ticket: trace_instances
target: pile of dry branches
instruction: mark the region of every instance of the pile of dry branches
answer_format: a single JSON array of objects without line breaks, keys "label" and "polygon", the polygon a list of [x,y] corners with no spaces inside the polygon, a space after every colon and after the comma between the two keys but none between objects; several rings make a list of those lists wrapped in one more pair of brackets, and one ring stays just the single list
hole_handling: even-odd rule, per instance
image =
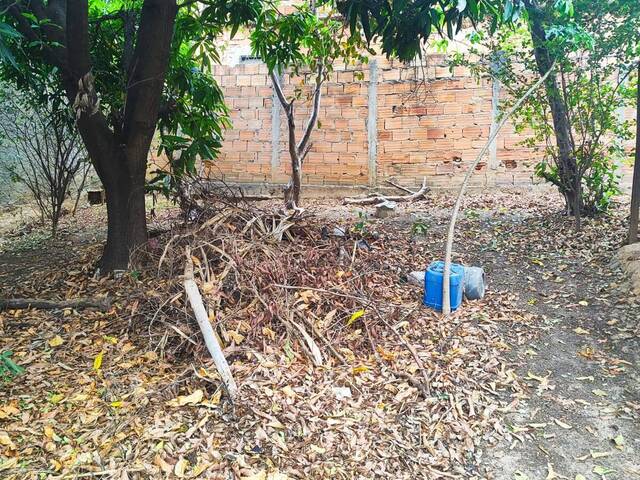
[{"label": "pile of dry branches", "polygon": [[185,248],[189,247],[194,265],[194,276],[205,301],[209,315],[223,341],[232,342],[240,337],[260,341],[264,336],[297,338],[315,364],[327,361],[327,354],[320,351],[334,342],[352,314],[370,303],[366,290],[366,251],[359,249],[360,235],[321,239],[321,226],[308,217],[294,221],[286,215],[245,206],[225,208],[201,224],[168,234],[158,239],[158,249],[144,253],[151,256],[146,263],[157,266],[159,275],[158,288],[148,300],[154,309],[151,319],[171,323],[182,339],[192,344],[193,322],[175,322],[175,311],[184,305],[182,280],[185,258]]}]

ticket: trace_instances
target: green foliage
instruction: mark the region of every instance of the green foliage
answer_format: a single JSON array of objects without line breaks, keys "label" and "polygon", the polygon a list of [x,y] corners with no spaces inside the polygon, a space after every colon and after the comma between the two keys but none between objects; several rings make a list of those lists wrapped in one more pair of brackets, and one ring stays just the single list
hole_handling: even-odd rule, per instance
[{"label": "green foliage", "polygon": [[307,3],[295,6],[291,14],[280,14],[276,4],[264,9],[258,18],[251,35],[252,51],[265,62],[270,72],[282,73],[287,69],[294,75],[300,75],[302,71],[316,71],[320,64],[323,68],[325,75],[332,71],[332,65],[334,61],[341,59],[346,63],[367,62],[366,57],[360,54],[363,44],[359,36],[355,35],[347,37],[344,31],[344,24],[336,19],[335,12],[330,10],[320,15]]},{"label": "green foliage", "polygon": [[368,227],[369,219],[367,213],[363,211],[358,211],[358,222],[354,225],[353,230],[354,232],[359,234],[364,237],[368,234]]},{"label": "green foliage", "polygon": [[1,21],[0,22],[0,61],[9,63],[13,66],[16,67],[15,59],[11,51],[7,46],[6,41],[10,39],[16,39],[20,38],[20,34],[10,25]]},{"label": "green foliage", "polygon": [[474,25],[483,20],[488,19],[488,28],[492,32],[505,23],[509,24],[518,20],[523,12],[524,4],[522,0],[404,0],[400,1],[376,0],[336,0],[338,11],[348,20],[352,34],[363,32],[367,42],[380,41],[383,52],[390,56],[394,56],[405,61],[409,61],[420,55],[422,44],[436,33],[442,37],[453,38],[462,28],[467,19]]},{"label": "green foliage", "polygon": [[[588,169],[583,176],[581,181],[582,185],[582,200],[584,207],[585,213],[592,214],[603,213],[607,211],[614,196],[621,193],[619,186],[620,177],[618,173],[618,166],[607,158],[603,157],[590,159],[590,164]],[[535,174],[539,177],[561,188],[563,182],[562,177],[559,175],[558,168],[555,164],[543,160],[535,166]],[[578,165],[584,165],[584,161],[579,161]]]},{"label": "green foliage", "polygon": [[417,219],[417,220],[413,222],[411,229],[411,234],[414,235],[423,236],[427,234],[429,229],[429,227],[427,223],[422,219]]},{"label": "green foliage", "polygon": [[[624,144],[631,136],[630,124],[620,117],[620,108],[632,105],[635,91],[627,83],[639,56],[637,50],[640,33],[640,4],[624,0],[605,2],[596,2],[592,0],[566,0],[546,4],[540,14],[544,19],[546,37],[542,43],[556,63],[556,79],[561,103],[566,111],[569,125],[571,154],[577,165],[575,171],[569,171],[562,163],[556,142],[550,107],[550,93],[531,97],[516,114],[514,120],[516,131],[527,135],[524,145],[544,153],[543,159],[535,168],[536,175],[557,186],[561,193],[571,190],[576,184],[580,184],[583,214],[596,214],[606,210],[613,196],[619,193],[617,166],[625,157]],[[500,28],[492,38],[478,33],[470,36],[472,47],[468,53],[455,55],[451,65],[468,65],[477,77],[490,75],[498,78],[511,97],[504,102],[506,109],[529,87],[532,77],[540,74],[535,60],[529,20],[526,11],[521,20],[508,28]]]},{"label": "green foliage", "polygon": [[[176,187],[183,175],[195,173],[197,158],[214,159],[218,156],[222,143],[223,132],[230,124],[222,92],[212,74],[212,66],[220,60],[215,41],[225,28],[236,28],[255,15],[257,2],[240,1],[236,2],[207,2],[207,6],[200,11],[202,5],[196,4],[179,10],[175,23],[173,40],[157,128],[159,137],[159,154],[164,154],[169,160],[170,171],[158,171],[147,187],[151,190],[157,190],[169,195]],[[138,15],[141,2],[114,1],[91,3],[92,32],[93,58],[97,89],[101,94],[101,105],[110,111],[109,117],[117,128],[126,101],[121,92],[126,91],[127,71],[125,52],[132,47],[125,33],[128,15]],[[109,18],[115,14],[115,18],[104,21],[98,19]]]},{"label": "green foliage", "polygon": [[470,208],[465,210],[465,217],[468,219],[472,220],[476,220],[480,218],[480,212],[479,212],[475,209]]},{"label": "green foliage", "polygon": [[176,19],[171,56],[163,96],[163,109],[159,118],[158,127],[160,137],[159,154],[165,154],[170,161],[170,172],[159,171],[148,187],[152,190],[158,190],[167,195],[176,191],[184,175],[195,174],[197,158],[212,160],[218,157],[221,148],[225,129],[231,126],[222,91],[212,75],[212,65],[219,62],[219,54],[215,42],[225,31],[230,30],[232,38],[241,26],[255,20],[262,8],[261,0],[202,1],[203,8],[197,4],[180,10]]},{"label": "green foliage", "polygon": [[[219,152],[224,131],[230,124],[222,93],[212,74],[212,67],[219,59],[216,41],[223,33],[230,30],[234,33],[242,26],[255,19],[262,9],[262,0],[202,0],[197,2],[186,2],[180,7],[176,18],[169,62],[158,122],[159,150],[171,160],[171,171],[158,174],[150,188],[167,192],[186,173],[194,173],[197,158],[215,159]],[[127,97],[128,81],[142,5],[142,0],[89,0],[89,26],[91,63],[102,110],[116,135],[121,134]],[[19,89],[43,104],[62,103],[66,100],[57,70],[42,59],[46,51],[54,51],[59,45],[54,42],[28,41],[14,33],[15,19],[0,10],[0,57],[4,51],[10,52],[15,64],[1,62],[0,77],[11,82]],[[44,28],[55,29],[50,21],[41,21],[28,13],[24,18],[37,31]]]},{"label": "green foliage", "polygon": [[[195,173],[197,158],[214,159],[218,156],[222,144],[224,129],[230,127],[230,122],[222,91],[211,74],[212,61],[217,61],[217,51],[203,47],[201,42],[188,42],[194,38],[192,27],[193,18],[186,16],[177,18],[172,55],[172,60],[169,66],[163,94],[163,108],[159,117],[158,126],[160,141],[158,154],[164,154],[170,161],[170,171],[158,171],[149,184],[149,189],[160,191],[167,196],[176,189],[183,176]],[[198,57],[193,54],[196,50],[200,52]],[[198,44],[203,50],[194,49]],[[193,58],[199,58],[199,65]]]},{"label": "green foliage", "polygon": [[[572,152],[575,157],[581,184],[581,191],[584,214],[595,214],[605,212],[610,204],[612,197],[620,193],[618,167],[625,157],[624,142],[631,138],[630,123],[619,118],[619,109],[630,103],[633,99],[629,89],[623,84],[616,85],[609,81],[610,73],[595,72],[591,70],[589,75],[580,72],[564,82],[564,101],[570,113],[571,126],[573,133]],[[535,108],[537,105],[532,105],[519,117],[520,129],[527,127],[533,129],[534,135],[524,143],[530,147],[537,148],[536,142],[545,144],[545,156],[535,169],[536,175],[555,185],[562,191],[566,187],[567,177],[560,174],[557,147],[553,142],[553,131],[548,122],[549,112],[544,108]]]},{"label": "green foliage", "polygon": [[16,364],[10,357],[12,356],[13,352],[9,351],[2,351],[0,354],[0,384],[5,384],[10,382],[14,378],[18,375],[24,372],[24,368]]}]

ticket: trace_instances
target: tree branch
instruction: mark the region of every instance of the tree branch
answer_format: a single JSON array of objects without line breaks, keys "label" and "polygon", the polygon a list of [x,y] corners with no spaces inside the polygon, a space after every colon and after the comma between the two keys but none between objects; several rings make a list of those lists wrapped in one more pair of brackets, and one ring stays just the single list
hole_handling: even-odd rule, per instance
[{"label": "tree branch", "polygon": [[[67,0],[67,24],[66,33],[67,55],[72,80],[76,83],[88,73],[91,67],[88,40],[88,0]],[[77,85],[75,89],[77,93]]]},{"label": "tree branch", "polygon": [[173,30],[177,8],[175,0],[145,0],[143,4],[135,49],[131,64],[131,70],[127,88],[123,128],[123,142],[128,144],[135,140],[133,148],[143,148],[145,144],[150,143],[152,137],[155,130],[168,62],[173,34]]},{"label": "tree branch", "polygon": [[[22,1],[6,2],[0,1],[0,8],[5,8],[7,14],[11,16],[16,22],[16,29],[28,40],[32,42],[40,42],[42,45],[42,53],[45,61],[51,65],[59,68],[63,75],[68,69],[66,54],[66,49],[63,47],[51,47],[47,43],[53,41],[65,46],[64,29],[64,25],[46,25],[46,28],[33,29],[30,20],[23,14],[28,13],[35,15],[37,19],[41,21],[47,19],[52,20],[43,16],[44,7],[41,2],[30,2],[26,4]],[[54,2],[52,6],[54,12],[58,2]]]},{"label": "tree branch", "polygon": [[288,102],[283,92],[282,87],[278,78],[274,71],[270,72],[270,77],[272,81],[272,85],[281,104],[287,113],[293,101],[292,102]]},{"label": "tree branch", "polygon": [[[387,201],[400,202],[413,201],[425,196],[429,188],[426,183],[426,177],[424,177],[422,185],[419,190],[414,192],[407,189],[402,188],[410,193],[408,195],[388,196],[376,194],[361,198],[345,198],[343,203],[347,205],[371,205],[383,203]],[[398,188],[398,186],[394,185]]]},{"label": "tree branch", "polygon": [[297,147],[298,152],[304,152],[308,143],[316,123],[319,111],[321,93],[321,89],[323,81],[324,66],[321,61],[318,64],[316,79],[316,85],[313,96],[313,101],[312,112],[304,131],[303,137]]},{"label": "tree branch", "polygon": [[20,298],[4,299],[0,299],[0,311],[6,310],[29,309],[27,308],[42,309],[64,309],[69,308],[73,309],[88,308],[95,308],[104,311],[111,309],[111,299],[107,298],[82,298],[58,301],[54,300]]}]

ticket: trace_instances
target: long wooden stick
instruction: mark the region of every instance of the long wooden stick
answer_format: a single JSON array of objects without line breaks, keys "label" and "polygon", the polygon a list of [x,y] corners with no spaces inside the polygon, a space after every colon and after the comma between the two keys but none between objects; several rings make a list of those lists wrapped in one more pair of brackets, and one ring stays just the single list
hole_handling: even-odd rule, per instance
[{"label": "long wooden stick", "polygon": [[430,189],[426,184],[426,176],[423,180],[423,183],[420,189],[416,192],[412,192],[408,195],[391,196],[375,194],[361,198],[345,198],[343,202],[346,205],[370,205],[382,203],[386,201],[404,202],[416,200],[423,196]]},{"label": "long wooden stick", "polygon": [[442,292],[442,311],[445,316],[451,313],[449,284],[450,280],[450,272],[452,249],[456,222],[464,193],[471,177],[476,167],[509,118],[513,115],[527,98],[533,94],[548,77],[555,67],[555,62],[544,75],[523,95],[503,117],[494,132],[493,132],[473,163],[469,166],[458,194],[450,220],[446,245]]},{"label": "long wooden stick", "polygon": [[203,335],[208,350],[225,385],[232,402],[236,397],[238,389],[228,364],[216,337],[210,322],[199,290],[194,278],[190,247],[187,245],[184,279],[184,287],[199,326]]},{"label": "long wooden stick", "polygon": [[408,188],[398,184],[390,180],[385,180],[385,184],[386,183],[410,195],[415,193],[414,191]]},{"label": "long wooden stick", "polygon": [[0,298],[0,311],[7,310],[14,310],[31,308],[48,310],[59,309],[65,309],[69,308],[74,309],[95,308],[104,311],[111,309],[111,299],[107,297],[103,298],[82,298],[63,300],[58,301],[54,300],[23,298],[16,298],[4,299]]}]

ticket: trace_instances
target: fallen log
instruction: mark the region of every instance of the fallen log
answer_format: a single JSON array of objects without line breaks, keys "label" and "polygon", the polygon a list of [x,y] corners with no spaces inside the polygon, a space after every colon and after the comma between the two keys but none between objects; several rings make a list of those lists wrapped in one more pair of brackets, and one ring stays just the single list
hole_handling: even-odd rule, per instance
[{"label": "fallen log", "polygon": [[[388,201],[399,202],[405,202],[417,200],[425,195],[429,188],[426,184],[426,178],[424,176],[422,186],[417,192],[412,192],[405,188],[411,193],[407,195],[398,195],[394,196],[375,194],[364,197],[359,197],[345,198],[343,203],[347,205],[377,205]],[[397,188],[399,186],[393,185]]]},{"label": "fallen log", "polygon": [[190,248],[186,246],[186,258],[184,274],[184,287],[188,298],[205,341],[208,350],[214,362],[231,400],[233,401],[237,395],[238,389],[228,364],[216,337],[210,322],[199,290],[194,278],[193,267],[193,262],[191,256]]},{"label": "fallen log", "polygon": [[40,299],[18,298],[4,299],[0,298],[0,311],[7,310],[29,309],[30,308],[47,310],[64,309],[76,309],[95,308],[104,311],[111,309],[111,300],[108,296],[101,298],[82,298],[63,300],[52,300]]}]

